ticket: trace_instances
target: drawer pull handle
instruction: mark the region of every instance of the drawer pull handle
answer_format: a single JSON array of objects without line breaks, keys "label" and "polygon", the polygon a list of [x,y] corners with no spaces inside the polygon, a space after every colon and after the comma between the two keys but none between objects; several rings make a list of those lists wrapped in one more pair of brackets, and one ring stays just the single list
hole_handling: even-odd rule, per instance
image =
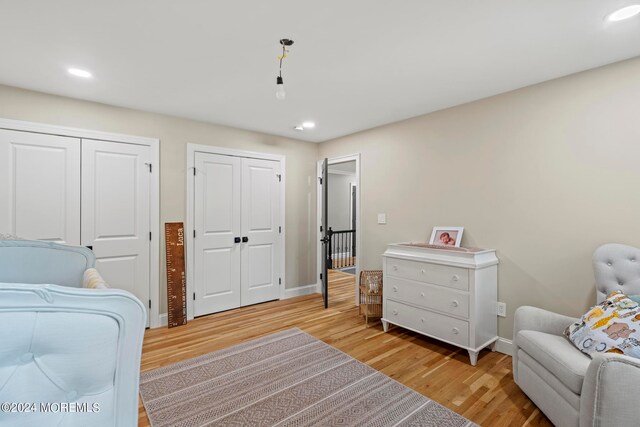
[{"label": "drawer pull handle", "polygon": [[459,304],[457,300],[453,300],[451,303],[451,306],[454,307],[454,308],[459,306]]},{"label": "drawer pull handle", "polygon": [[425,322],[424,318],[422,318],[420,319],[423,324]]},{"label": "drawer pull handle", "polygon": [[453,328],[452,331],[455,335],[459,334],[459,329],[457,328]]},{"label": "drawer pull handle", "polygon": [[397,265],[393,265],[392,268],[394,271],[397,271],[398,269]]},{"label": "drawer pull handle", "polygon": [[421,272],[421,274],[425,275],[424,274],[426,273],[424,269],[422,269]]},{"label": "drawer pull handle", "polygon": [[398,310],[395,310],[394,308],[393,313],[394,315],[398,315]]},{"label": "drawer pull handle", "polygon": [[396,286],[394,286],[393,289],[394,292],[398,292],[398,287]]},{"label": "drawer pull handle", "polygon": [[453,281],[457,282],[458,280],[459,282],[459,277],[457,274],[452,276]]},{"label": "drawer pull handle", "polygon": [[425,293],[424,292],[419,295],[424,298],[425,297]]}]

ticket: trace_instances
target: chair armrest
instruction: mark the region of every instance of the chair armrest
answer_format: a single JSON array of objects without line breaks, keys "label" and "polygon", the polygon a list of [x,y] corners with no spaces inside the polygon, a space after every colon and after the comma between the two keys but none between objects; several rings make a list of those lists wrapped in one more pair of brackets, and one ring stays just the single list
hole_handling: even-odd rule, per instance
[{"label": "chair armrest", "polygon": [[586,373],[581,395],[580,408],[580,426],[637,426],[640,418],[640,405],[637,405],[637,399],[636,392],[640,383],[640,359],[614,354],[595,354]]},{"label": "chair armrest", "polygon": [[567,326],[577,321],[579,319],[559,314],[539,308],[527,306],[521,306],[515,311],[514,332],[514,340],[520,330],[532,330],[557,335],[562,335]]}]

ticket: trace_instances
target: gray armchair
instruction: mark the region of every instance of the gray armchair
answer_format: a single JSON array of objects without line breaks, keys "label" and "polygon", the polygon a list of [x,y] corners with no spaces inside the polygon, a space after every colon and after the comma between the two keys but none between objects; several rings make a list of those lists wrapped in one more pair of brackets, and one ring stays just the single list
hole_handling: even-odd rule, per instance
[{"label": "gray armchair", "polygon": [[[599,354],[592,359],[577,349],[563,335],[565,328],[578,319],[531,307],[524,306],[517,309],[515,315],[514,334],[513,373],[515,382],[556,426],[640,426],[640,407],[636,392],[640,386],[640,360],[621,355]],[[619,290],[629,295],[640,294],[640,249],[620,244],[606,244],[595,250],[593,262],[596,279],[597,303],[601,302],[609,293]]]}]

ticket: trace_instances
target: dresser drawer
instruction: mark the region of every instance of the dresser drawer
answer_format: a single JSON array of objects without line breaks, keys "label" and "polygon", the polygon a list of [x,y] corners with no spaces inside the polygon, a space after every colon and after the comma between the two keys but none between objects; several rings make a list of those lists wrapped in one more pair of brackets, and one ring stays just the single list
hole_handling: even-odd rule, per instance
[{"label": "dresser drawer", "polygon": [[443,287],[420,283],[393,277],[388,277],[384,287],[385,296],[393,299],[411,303],[422,307],[436,310],[444,313],[451,314],[466,318],[469,318],[469,296],[467,292],[460,291]]},{"label": "dresser drawer", "polygon": [[404,304],[391,300],[386,300],[385,309],[385,319],[395,324],[406,327],[425,334],[463,346],[468,347],[469,343],[469,329],[468,322]]},{"label": "dresser drawer", "polygon": [[469,276],[468,269],[401,259],[391,258],[386,258],[386,274],[392,277],[395,277],[419,281],[467,291],[469,288]]}]

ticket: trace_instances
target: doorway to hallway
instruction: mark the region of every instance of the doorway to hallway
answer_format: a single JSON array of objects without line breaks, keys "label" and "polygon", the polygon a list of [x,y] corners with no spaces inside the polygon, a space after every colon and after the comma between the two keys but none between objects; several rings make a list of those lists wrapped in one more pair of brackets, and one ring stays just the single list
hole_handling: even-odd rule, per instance
[{"label": "doorway to hallway", "polygon": [[334,271],[353,275],[355,277],[359,272],[358,253],[361,237],[359,233],[360,215],[360,159],[358,155],[330,159],[326,159],[318,164],[318,217],[319,229],[318,266],[322,286],[321,290],[327,307],[329,303],[330,286],[331,282],[329,272]]}]

